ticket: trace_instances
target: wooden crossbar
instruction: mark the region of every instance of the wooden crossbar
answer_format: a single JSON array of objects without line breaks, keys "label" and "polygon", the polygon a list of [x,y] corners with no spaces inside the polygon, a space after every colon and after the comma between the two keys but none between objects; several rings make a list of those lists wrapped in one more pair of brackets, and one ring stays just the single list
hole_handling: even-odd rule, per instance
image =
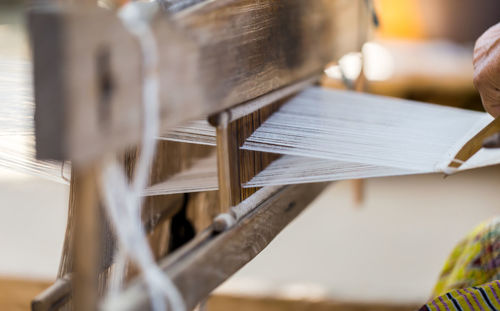
[{"label": "wooden crossbar", "polygon": [[[209,114],[249,100],[291,83],[322,72],[328,62],[348,52],[359,50],[361,27],[360,7],[365,5],[361,0],[219,0],[201,2],[179,12],[159,15],[153,26],[158,41],[160,58],[161,106],[162,128],[166,129],[186,119]],[[76,163],[94,160],[105,152],[121,150],[138,142],[140,138],[142,114],[141,97],[141,58],[138,44],[112,12],[90,7],[55,6],[35,9],[29,14],[34,54],[37,156],[42,159],[71,160]]]},{"label": "wooden crossbar", "polygon": [[[256,256],[294,219],[323,191],[328,184],[308,184],[302,185],[286,186],[278,189],[272,196],[264,196],[254,199],[257,203],[254,210],[231,229],[220,234],[214,234],[211,227],[199,235],[180,250],[160,262],[161,269],[172,279],[184,298],[188,310],[192,309],[216,288]],[[146,310],[150,308],[148,296],[142,279],[138,278],[120,295],[111,301],[105,306],[104,310]],[[254,196],[260,196],[258,191]]]}]

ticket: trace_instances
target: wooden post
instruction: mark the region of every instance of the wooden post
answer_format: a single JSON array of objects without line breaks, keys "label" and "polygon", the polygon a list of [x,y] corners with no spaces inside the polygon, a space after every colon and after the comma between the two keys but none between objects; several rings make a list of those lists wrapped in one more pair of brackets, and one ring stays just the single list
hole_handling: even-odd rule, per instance
[{"label": "wooden post", "polygon": [[73,303],[74,310],[78,311],[97,310],[98,296],[99,252],[100,244],[100,228],[98,219],[99,211],[99,203],[96,183],[98,175],[98,170],[94,167],[82,169],[77,169],[79,178],[76,199],[78,203],[76,211],[76,218],[74,238],[74,262]]},{"label": "wooden post", "polygon": [[219,179],[219,198],[220,206],[222,211],[228,211],[230,207],[240,203],[241,194],[239,161],[237,141],[236,142],[237,137],[235,131],[233,130],[234,124],[229,122],[229,118],[228,113],[224,112],[219,115],[219,124],[216,129],[217,149],[218,181]]}]

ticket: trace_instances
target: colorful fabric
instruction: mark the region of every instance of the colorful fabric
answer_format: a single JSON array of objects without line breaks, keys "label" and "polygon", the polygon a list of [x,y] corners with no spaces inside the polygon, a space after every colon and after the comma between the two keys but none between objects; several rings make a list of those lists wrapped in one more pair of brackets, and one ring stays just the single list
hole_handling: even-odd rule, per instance
[{"label": "colorful fabric", "polygon": [[459,311],[464,310],[479,311],[496,310],[500,310],[500,282],[495,281],[490,283],[480,286],[463,289],[457,289],[436,298],[422,307],[419,311],[450,311],[455,310]]},{"label": "colorful fabric", "polygon": [[455,248],[446,262],[438,281],[433,291],[433,298],[442,295],[452,290],[461,289],[477,286],[500,279],[500,218],[496,218],[482,224],[466,236]]},{"label": "colorful fabric", "polygon": [[445,265],[433,292],[434,299],[422,307],[420,310],[430,311],[473,310],[500,310],[500,261],[500,218],[496,218],[480,225],[456,246]]}]

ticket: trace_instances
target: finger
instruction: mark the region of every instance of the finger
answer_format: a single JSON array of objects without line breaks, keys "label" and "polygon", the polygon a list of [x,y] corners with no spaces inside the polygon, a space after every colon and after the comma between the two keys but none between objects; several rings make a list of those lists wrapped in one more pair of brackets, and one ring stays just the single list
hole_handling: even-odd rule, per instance
[{"label": "finger", "polygon": [[494,117],[496,118],[496,117],[500,116],[500,105],[491,103],[483,100],[483,105],[486,111]]},{"label": "finger", "polygon": [[500,90],[495,86],[490,83],[485,83],[484,82],[475,86],[479,91],[483,105],[486,111],[496,118],[496,117],[500,116]]},{"label": "finger", "polygon": [[488,149],[499,148],[500,148],[500,133],[498,133],[486,138],[483,142],[483,147]]}]

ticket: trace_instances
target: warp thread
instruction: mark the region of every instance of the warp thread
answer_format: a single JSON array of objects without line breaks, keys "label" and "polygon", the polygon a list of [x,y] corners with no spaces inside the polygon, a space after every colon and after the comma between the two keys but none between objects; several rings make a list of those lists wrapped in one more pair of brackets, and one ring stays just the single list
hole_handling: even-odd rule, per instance
[{"label": "warp thread", "polygon": [[171,280],[163,273],[156,263],[148,243],[141,219],[142,194],[147,185],[156,149],[156,140],[159,130],[159,89],[157,71],[158,56],[157,51],[157,44],[149,22],[157,11],[158,6],[156,2],[131,2],[121,8],[118,14],[126,27],[139,41],[143,58],[143,87],[144,123],[140,156],[137,161],[133,179],[130,185],[123,168],[114,156],[108,158],[103,164],[101,179],[102,194],[108,216],[115,229],[119,244],[116,261],[108,292],[110,296],[116,295],[120,290],[127,264],[127,257],[136,263],[141,272],[150,294],[152,309],[158,311],[166,309],[165,296],[172,310],[176,311],[185,310],[185,304],[181,295]]},{"label": "warp thread", "polygon": [[290,100],[260,126],[245,142],[241,149],[247,150],[350,162],[424,172],[442,172],[441,162],[449,162],[454,154],[454,145],[460,141],[464,143],[491,121],[491,117],[484,113],[384,97],[341,91],[328,90],[315,87],[311,87]]}]

